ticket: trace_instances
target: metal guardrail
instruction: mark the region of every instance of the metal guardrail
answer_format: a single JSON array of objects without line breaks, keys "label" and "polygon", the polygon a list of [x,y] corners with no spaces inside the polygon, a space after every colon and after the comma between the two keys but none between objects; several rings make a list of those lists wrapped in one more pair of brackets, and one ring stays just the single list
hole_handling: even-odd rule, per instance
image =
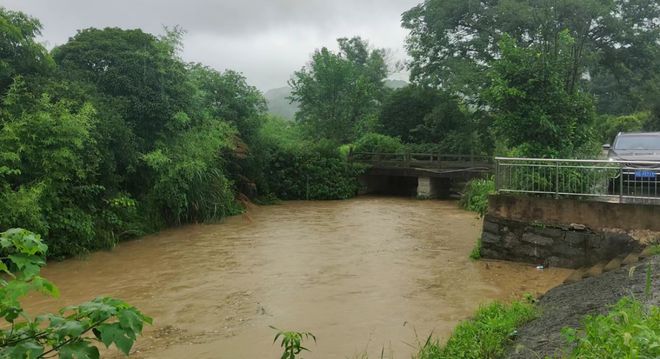
[{"label": "metal guardrail", "polygon": [[560,196],[588,197],[625,202],[629,199],[638,200],[660,200],[660,162],[646,161],[575,160],[565,159],[547,159],[495,157],[495,180],[498,193],[521,193]]},{"label": "metal guardrail", "polygon": [[473,167],[493,167],[493,157],[477,155],[447,154],[433,153],[387,153],[365,152],[353,152],[349,154],[349,160],[359,162],[375,165],[395,167],[425,167],[450,168]]}]

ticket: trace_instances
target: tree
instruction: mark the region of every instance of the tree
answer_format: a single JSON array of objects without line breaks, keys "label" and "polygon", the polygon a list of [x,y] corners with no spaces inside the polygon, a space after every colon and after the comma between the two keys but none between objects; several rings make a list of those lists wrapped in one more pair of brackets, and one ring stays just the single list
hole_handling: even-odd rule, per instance
[{"label": "tree", "polygon": [[541,46],[521,46],[512,37],[504,37],[500,42],[501,58],[494,62],[490,74],[491,85],[485,92],[485,96],[495,118],[495,129],[503,143],[521,156],[566,158],[590,152],[593,139],[591,128],[595,114],[591,96],[573,86],[570,82],[572,69],[565,64],[572,60],[572,52],[574,41],[567,32],[563,32],[558,40],[556,51],[548,52]]},{"label": "tree", "polygon": [[46,93],[41,96],[34,107],[15,116],[6,116],[14,112],[10,101],[29,102],[30,93],[19,93],[20,82],[15,82],[5,100],[4,106],[7,110],[2,118],[4,125],[0,129],[0,187],[1,202],[0,227],[25,226],[49,236],[52,253],[57,256],[75,254],[76,250],[90,245],[95,239],[94,221],[84,208],[95,203],[99,189],[95,182],[98,160],[97,149],[91,135],[96,120],[94,108],[88,103],[78,110],[65,101],[53,102]]},{"label": "tree", "polygon": [[388,73],[385,57],[385,51],[381,49],[370,49],[367,42],[358,37],[338,39],[340,51],[336,54],[325,48],[315,51],[309,64],[295,73],[289,83],[292,88],[291,100],[301,104],[295,119],[303,125],[309,137],[316,139],[326,138],[341,143],[349,143],[373,127],[381,103],[385,93],[384,81]]},{"label": "tree", "polygon": [[432,151],[453,154],[479,154],[483,152],[489,152],[483,145],[483,139],[487,134],[487,129],[479,127],[479,115],[468,111],[458,97],[445,92],[441,92],[439,101],[432,111],[425,116],[422,123],[415,128],[413,132],[419,143],[430,143],[434,144]]},{"label": "tree", "polygon": [[[651,64],[658,58],[660,5],[656,0],[541,0],[537,1],[515,0],[428,0],[404,13],[401,24],[410,31],[406,46],[412,58],[410,66],[412,79],[416,82],[444,88],[464,94],[476,102],[482,89],[489,86],[486,72],[501,55],[498,43],[505,36],[511,36],[520,47],[536,47],[548,53],[555,48],[561,32],[566,30],[574,40],[570,46],[571,54],[564,64],[568,69],[567,85],[571,88],[578,87],[583,80],[590,79],[591,91],[599,96],[601,107],[609,112],[624,112],[639,105],[639,100],[635,94],[658,69]],[[611,101],[622,94],[631,94],[623,101]]]},{"label": "tree", "polygon": [[189,71],[191,82],[197,91],[195,104],[193,110],[200,109],[213,118],[219,119],[232,125],[239,133],[240,138],[250,144],[262,122],[261,117],[266,110],[266,102],[262,95],[255,87],[248,84],[246,78],[241,74],[232,70],[228,70],[222,73],[200,64],[192,64]]},{"label": "tree", "polygon": [[379,126],[378,130],[384,134],[395,137],[399,137],[403,142],[420,142],[419,133],[415,133],[415,129],[424,125],[424,120],[442,100],[442,95],[441,91],[427,87],[411,85],[395,90],[389,94],[384,101],[379,117]]},{"label": "tree", "polygon": [[140,30],[125,30],[117,28],[108,28],[102,29],[89,28],[80,31],[65,44],[53,49],[52,53],[64,76],[69,79],[93,84],[101,97],[112,99],[113,110],[123,118],[135,134],[141,151],[152,149],[155,140],[167,132],[167,125],[178,112],[187,110],[190,106],[192,88],[188,81],[185,65],[176,58],[177,45],[171,36],[161,40]]},{"label": "tree", "polygon": [[0,7],[0,97],[3,96],[13,81],[14,77],[19,75],[24,76],[41,76],[47,74],[54,69],[53,62],[45,48],[35,40],[36,36],[40,35],[41,29],[41,25],[38,20],[20,12],[13,11]]}]

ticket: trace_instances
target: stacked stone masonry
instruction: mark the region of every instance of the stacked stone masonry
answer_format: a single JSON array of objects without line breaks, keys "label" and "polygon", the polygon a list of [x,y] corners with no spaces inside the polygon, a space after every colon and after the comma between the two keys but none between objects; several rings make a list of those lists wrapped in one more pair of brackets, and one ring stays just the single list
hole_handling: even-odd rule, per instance
[{"label": "stacked stone masonry", "polygon": [[548,225],[526,221],[519,221],[497,217],[489,214],[484,219],[482,239],[482,257],[487,258],[526,262],[540,265],[570,268],[577,268],[588,266],[642,249],[643,245],[624,231],[600,230],[594,230],[580,224],[560,225]]}]

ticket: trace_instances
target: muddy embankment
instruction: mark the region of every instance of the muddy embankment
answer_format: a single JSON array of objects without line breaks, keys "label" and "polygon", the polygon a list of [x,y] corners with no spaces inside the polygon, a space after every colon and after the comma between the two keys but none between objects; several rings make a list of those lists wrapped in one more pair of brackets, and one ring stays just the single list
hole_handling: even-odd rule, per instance
[{"label": "muddy embankment", "polygon": [[[566,344],[561,335],[561,328],[568,327],[579,328],[582,319],[587,315],[602,314],[608,313],[610,307],[623,297],[631,295],[645,302],[649,305],[660,305],[660,256],[655,256],[596,277],[589,278],[570,284],[565,284],[550,290],[539,299],[538,306],[541,314],[538,318],[519,329],[517,339],[511,347],[507,358],[543,358],[547,356],[559,355]],[[651,295],[645,295],[647,269],[651,271]]]}]

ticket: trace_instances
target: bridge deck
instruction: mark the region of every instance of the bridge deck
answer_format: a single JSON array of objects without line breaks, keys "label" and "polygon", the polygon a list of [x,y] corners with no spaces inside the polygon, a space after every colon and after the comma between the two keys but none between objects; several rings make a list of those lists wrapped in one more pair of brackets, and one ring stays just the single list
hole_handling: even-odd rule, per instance
[{"label": "bridge deck", "polygon": [[348,156],[350,161],[369,165],[368,174],[373,175],[381,175],[415,177],[423,176],[432,177],[455,178],[464,178],[479,177],[492,172],[494,167],[493,159],[491,157],[471,155],[452,155],[429,153],[352,153]]}]

